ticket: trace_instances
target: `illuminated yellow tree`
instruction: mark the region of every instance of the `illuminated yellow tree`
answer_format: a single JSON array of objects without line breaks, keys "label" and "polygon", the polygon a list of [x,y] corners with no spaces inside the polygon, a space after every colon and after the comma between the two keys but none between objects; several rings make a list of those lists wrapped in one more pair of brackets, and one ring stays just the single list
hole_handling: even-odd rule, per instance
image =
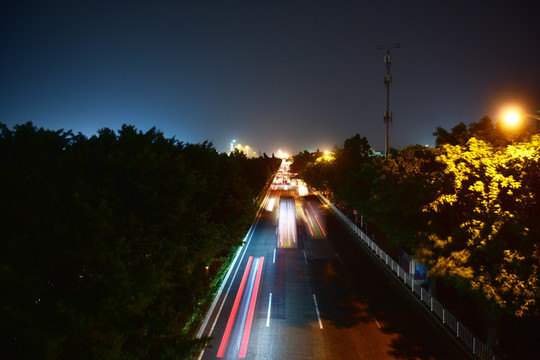
[{"label": "illuminated yellow tree", "polygon": [[427,205],[424,209],[430,216],[431,231],[427,236],[428,240],[417,250],[417,255],[430,264],[432,275],[440,276],[450,281],[463,292],[473,296],[485,310],[488,330],[488,344],[496,346],[501,315],[521,317],[538,313],[540,298],[539,268],[540,264],[540,147],[540,135],[534,135],[529,142],[516,143],[505,147],[495,147],[475,138],[471,138],[466,145],[443,145],[443,154],[436,159],[446,165],[444,172],[445,185],[439,192],[436,200]]}]

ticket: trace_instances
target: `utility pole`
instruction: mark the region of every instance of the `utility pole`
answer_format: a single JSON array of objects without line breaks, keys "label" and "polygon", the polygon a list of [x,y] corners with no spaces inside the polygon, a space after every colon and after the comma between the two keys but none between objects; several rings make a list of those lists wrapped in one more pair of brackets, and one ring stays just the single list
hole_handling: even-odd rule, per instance
[{"label": "utility pole", "polygon": [[389,151],[389,126],[392,120],[393,114],[390,110],[390,86],[392,79],[390,72],[391,61],[390,50],[393,48],[400,48],[400,43],[391,44],[390,42],[383,46],[381,45],[377,46],[377,50],[386,49],[386,56],[385,54],[384,59],[387,69],[387,73],[384,78],[384,82],[387,92],[387,103],[386,110],[384,113],[384,121],[386,124],[386,133],[385,152],[385,156],[388,157]]}]

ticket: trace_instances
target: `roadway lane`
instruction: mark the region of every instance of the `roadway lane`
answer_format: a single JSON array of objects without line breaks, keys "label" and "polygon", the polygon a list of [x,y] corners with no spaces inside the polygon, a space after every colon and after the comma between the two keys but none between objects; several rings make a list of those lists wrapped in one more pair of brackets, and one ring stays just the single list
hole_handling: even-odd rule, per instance
[{"label": "roadway lane", "polygon": [[[291,199],[291,192],[278,187],[269,193],[256,224],[251,230],[226,281],[203,333],[213,337],[210,346],[197,358],[204,359],[410,359],[462,359],[465,355],[426,316],[424,311],[363,250],[356,246],[351,236],[314,196]],[[280,196],[282,192],[286,200],[287,234],[296,233],[296,247],[279,247],[279,232]],[[297,226],[290,225],[291,212],[295,214]],[[301,213],[307,214],[307,223]],[[311,234],[310,227],[317,230]]]},{"label": "roadway lane", "polygon": [[[326,354],[314,357],[306,356],[307,353],[316,353],[322,348],[323,340],[315,306],[307,261],[302,250],[293,245],[293,235],[296,231],[294,198],[286,197],[285,207],[268,205],[273,197],[274,204],[279,204],[280,190],[271,191],[256,225],[239,255],[236,263],[231,269],[231,274],[225,285],[202,335],[208,335],[211,329],[213,338],[210,347],[206,349],[200,358],[205,359],[235,359],[244,357],[248,359],[319,358],[327,358]],[[254,260],[264,258],[253,316],[249,324],[249,304],[257,288],[256,281],[250,281],[254,276]],[[288,217],[284,227],[286,246],[280,247],[278,214]],[[242,340],[247,336],[246,328],[250,331],[245,355]]]},{"label": "roadway lane", "polygon": [[314,207],[318,207],[327,229],[329,240],[342,261],[332,261],[318,260],[311,263],[311,277],[313,281],[313,291],[318,294],[320,310],[325,328],[325,340],[332,359],[468,359],[473,358],[466,352],[436,324],[417,301],[410,296],[402,284],[395,281],[393,277],[377,263],[375,259],[357,244],[352,234],[314,196],[307,199]]},{"label": "roadway lane", "polygon": [[277,244],[278,248],[297,248],[297,233],[296,214],[295,201],[293,197],[287,198],[281,197],[279,203],[278,230],[278,242]]}]

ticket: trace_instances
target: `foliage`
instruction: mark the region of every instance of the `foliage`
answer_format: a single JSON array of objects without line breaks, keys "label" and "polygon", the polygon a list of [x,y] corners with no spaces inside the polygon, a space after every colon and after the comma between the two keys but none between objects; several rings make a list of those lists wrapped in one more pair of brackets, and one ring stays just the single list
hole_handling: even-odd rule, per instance
[{"label": "foliage", "polygon": [[509,314],[519,317],[538,312],[540,288],[539,276],[540,246],[538,241],[540,234],[540,202],[540,135],[534,135],[529,142],[516,143],[500,149],[475,138],[470,138],[466,145],[443,145],[444,152],[436,158],[445,165],[445,186],[440,189],[435,200],[425,206],[425,210],[431,220],[431,231],[428,239],[418,250],[418,254],[431,264],[431,273],[449,278],[460,290],[471,294],[489,306],[492,312]]},{"label": "foliage", "polygon": [[345,140],[343,147],[336,147],[333,156],[324,156],[321,152],[314,161],[308,163],[303,173],[303,177],[309,186],[322,190],[327,190],[333,192],[335,196],[343,201],[347,199],[355,206],[363,203],[352,198],[357,194],[359,189],[366,189],[362,172],[362,165],[370,161],[372,153],[371,148],[366,138],[357,134],[351,138]]},{"label": "foliage", "polygon": [[436,137],[436,146],[439,147],[445,144],[456,145],[466,145],[469,140],[473,137],[495,146],[505,146],[517,141],[519,142],[528,141],[535,134],[539,132],[538,126],[522,126],[515,130],[508,129],[498,123],[494,123],[489,116],[484,116],[480,121],[467,125],[462,122],[455,126],[449,132],[441,127],[437,127],[436,131],[432,134]]},{"label": "foliage", "polygon": [[290,167],[290,172],[297,173],[300,177],[304,178],[304,172],[309,164],[315,163],[316,159],[322,156],[322,152],[318,150],[314,152],[310,152],[307,150],[305,150],[293,156],[293,161]]},{"label": "foliage", "polygon": [[[489,344],[496,347],[501,321],[505,315],[517,317],[537,316],[539,312],[540,224],[540,135],[535,135],[539,128],[525,127],[510,133],[494,124],[488,116],[478,122],[467,125],[460,123],[449,132],[439,127],[435,133],[437,148],[429,148],[418,145],[408,146],[386,158],[363,156],[363,151],[351,151],[352,157],[338,147],[333,162],[315,162],[308,165],[304,174],[306,182],[313,187],[333,193],[336,201],[347,204],[356,209],[388,235],[391,243],[405,245],[421,260],[430,265],[431,278],[442,277],[463,293],[475,299],[484,312]],[[343,148],[364,148],[346,143]],[[361,141],[358,135],[353,142],[359,145]]]},{"label": "foliage", "polygon": [[333,184],[333,191],[337,198],[347,201],[345,199],[350,198],[350,204],[353,206],[361,204],[365,194],[362,190],[367,188],[364,177],[362,172],[362,168],[365,163],[369,161],[372,154],[371,148],[366,138],[358,134],[344,141],[343,147],[336,148],[335,155],[336,160],[334,165],[335,169]]},{"label": "foliage", "polygon": [[368,217],[376,221],[381,229],[389,235],[389,239],[392,243],[404,245],[412,249],[416,248],[418,242],[423,240],[417,234],[426,229],[427,215],[422,211],[425,204],[435,199],[436,191],[439,185],[438,176],[443,167],[435,159],[440,150],[419,145],[412,145],[404,148],[393,157],[373,161],[370,167],[372,183],[370,195],[364,210]]},{"label": "foliage", "polygon": [[13,131],[0,123],[0,140],[2,191],[0,277],[5,294],[0,309],[0,331],[3,341],[3,353],[12,358],[120,358],[125,359],[156,358],[186,358],[199,343],[193,337],[212,279],[204,269],[240,242],[255,213],[255,199],[279,165],[279,160],[266,158],[250,159],[235,155],[219,154],[210,143],[186,144],[167,138],[154,128],[144,133],[124,124],[117,133],[105,128],[90,138],[70,132],[39,129],[28,123],[15,126]]}]

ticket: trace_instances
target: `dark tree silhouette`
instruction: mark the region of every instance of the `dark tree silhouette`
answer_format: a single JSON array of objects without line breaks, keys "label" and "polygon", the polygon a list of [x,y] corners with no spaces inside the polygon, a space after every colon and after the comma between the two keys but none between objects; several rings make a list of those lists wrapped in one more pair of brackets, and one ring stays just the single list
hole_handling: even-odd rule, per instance
[{"label": "dark tree silhouette", "polygon": [[279,159],[262,158],[250,159],[237,155],[219,154],[210,143],[184,144],[173,138],[166,138],[154,128],[144,133],[126,124],[117,132],[104,128],[90,138],[68,131],[39,129],[28,123],[10,129],[0,123],[1,176],[2,180],[0,277],[5,293],[0,310],[0,334],[3,340],[3,353],[10,358],[186,358],[200,343],[193,337],[211,294],[210,287],[215,272],[206,273],[205,268],[218,261],[239,243],[255,213],[257,197],[279,165]]}]

